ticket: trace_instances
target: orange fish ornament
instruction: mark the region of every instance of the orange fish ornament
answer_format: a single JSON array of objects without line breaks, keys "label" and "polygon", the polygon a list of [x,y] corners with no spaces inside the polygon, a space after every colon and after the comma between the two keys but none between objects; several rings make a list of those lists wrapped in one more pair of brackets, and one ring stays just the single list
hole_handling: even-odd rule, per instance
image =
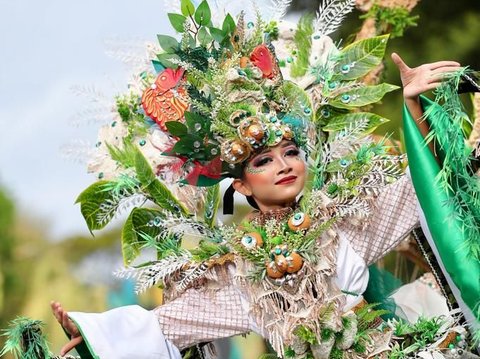
[{"label": "orange fish ornament", "polygon": [[146,114],[154,120],[162,130],[167,131],[165,124],[168,121],[177,121],[181,119],[189,105],[187,90],[180,84],[184,74],[184,69],[180,68],[176,69],[167,68],[159,74],[155,82],[150,88],[146,89],[142,96],[142,105]]},{"label": "orange fish ornament", "polygon": [[250,56],[250,60],[252,64],[259,68],[262,72],[263,78],[274,79],[279,75],[280,71],[277,62],[273,53],[269,50],[267,46],[263,44],[256,47],[252,52]]}]

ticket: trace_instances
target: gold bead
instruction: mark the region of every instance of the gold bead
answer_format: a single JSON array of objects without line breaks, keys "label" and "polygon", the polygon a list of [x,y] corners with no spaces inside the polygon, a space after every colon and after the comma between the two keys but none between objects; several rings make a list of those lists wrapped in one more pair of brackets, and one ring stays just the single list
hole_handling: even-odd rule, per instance
[{"label": "gold bead", "polygon": [[266,265],[266,270],[267,274],[270,278],[277,279],[283,277],[283,276],[285,272],[279,269],[274,261],[270,262],[267,262]]},{"label": "gold bead", "polygon": [[248,136],[253,138],[258,141],[262,139],[264,135],[264,131],[260,125],[258,124],[253,124],[249,126],[247,130],[247,134]]},{"label": "gold bead", "polygon": [[283,272],[283,273],[287,271],[288,265],[288,263],[286,257],[282,254],[283,255],[279,255],[275,256],[275,263],[279,271]]},{"label": "gold bead", "polygon": [[[306,214],[301,213],[297,213],[289,219],[288,223],[288,227],[293,231],[300,231],[308,229],[310,227],[311,221],[310,217]],[[297,216],[301,218],[296,218]]]},{"label": "gold bead", "polygon": [[233,142],[231,148],[231,152],[234,156],[239,158],[242,157],[247,153],[248,149],[246,145],[240,142]]},{"label": "gold bead", "polygon": [[286,272],[290,273],[294,273],[298,272],[301,268],[303,264],[303,259],[297,252],[293,252],[288,256],[286,257],[288,264],[286,271]]},{"label": "gold bead", "polygon": [[291,140],[293,137],[293,133],[291,129],[289,128],[291,127],[284,127],[283,130],[283,138],[287,140]]}]

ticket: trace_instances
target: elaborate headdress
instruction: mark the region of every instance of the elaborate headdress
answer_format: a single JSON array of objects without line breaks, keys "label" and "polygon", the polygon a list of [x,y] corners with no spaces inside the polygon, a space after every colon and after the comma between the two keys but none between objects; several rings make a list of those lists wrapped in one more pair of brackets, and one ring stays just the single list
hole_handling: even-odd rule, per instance
[{"label": "elaborate headdress", "polygon": [[[321,132],[335,132],[342,123],[351,122],[354,127],[371,130],[384,120],[372,114],[358,112],[359,108],[378,101],[387,92],[396,87],[385,84],[368,87],[358,80],[380,63],[385,49],[387,37],[368,39],[339,51],[327,35],[334,30],[343,16],[352,9],[353,1],[339,2],[338,6],[327,6],[315,19],[311,16],[304,16],[297,25],[281,21],[263,21],[258,9],[254,20],[249,20],[243,11],[235,19],[229,14],[215,24],[208,3],[204,0],[196,10],[193,6],[182,6],[181,14],[171,13],[169,18],[175,30],[181,34],[181,40],[165,35],[157,35],[162,50],[152,62],[154,73],[144,72],[141,78],[141,102],[131,97],[120,99],[117,104],[124,123],[128,124],[128,135],[139,133],[140,127],[153,134],[155,128],[166,132],[170,137],[170,146],[163,145],[163,153],[180,159],[178,176],[186,183],[201,186],[209,186],[226,177],[237,176],[241,173],[242,163],[263,146],[274,146],[284,139],[294,140],[312,159],[325,137]],[[325,126],[333,117],[335,125]]]}]

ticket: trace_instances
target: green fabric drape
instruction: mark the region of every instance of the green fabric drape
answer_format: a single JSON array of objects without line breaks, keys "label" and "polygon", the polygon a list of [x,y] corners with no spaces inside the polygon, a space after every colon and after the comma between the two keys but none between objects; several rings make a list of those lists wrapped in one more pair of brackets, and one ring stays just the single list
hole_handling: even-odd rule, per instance
[{"label": "green fabric drape", "polygon": [[[465,303],[472,311],[480,322],[480,314],[478,308],[480,300],[480,262],[471,256],[466,247],[461,218],[452,216],[453,208],[448,201],[451,194],[438,184],[436,177],[440,170],[439,166],[424,140],[414,120],[404,105],[404,122],[405,140],[412,181],[421,207],[425,215],[427,224],[446,270],[461,293],[461,297]],[[422,97],[422,106],[426,112],[430,106],[439,106],[433,102]],[[436,116],[447,116],[441,111],[435,111]],[[435,122],[431,118],[429,122],[433,129]],[[442,158],[441,150],[438,156]]]}]

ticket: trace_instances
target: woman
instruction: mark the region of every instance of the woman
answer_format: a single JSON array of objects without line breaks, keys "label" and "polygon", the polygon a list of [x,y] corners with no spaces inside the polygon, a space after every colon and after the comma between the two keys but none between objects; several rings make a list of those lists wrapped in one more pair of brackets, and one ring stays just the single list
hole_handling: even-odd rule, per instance
[{"label": "woman", "polygon": [[[151,170],[141,151],[126,142],[124,149],[107,148],[117,162],[137,174],[130,183],[101,181],[78,197],[90,229],[98,229],[105,225],[95,214],[120,196],[138,191],[160,206],[162,211],[134,209],[123,233],[134,235],[123,243],[127,263],[153,238],[160,260],[138,270],[143,284],[165,283],[167,302],[150,312],[136,306],[120,308],[101,314],[67,313],[57,301],[51,304],[54,315],[72,338],[60,351],[64,354],[76,346],[88,357],[113,358],[180,358],[179,350],[194,344],[253,331],[264,335],[280,357],[374,356],[387,350],[392,330],[378,331],[374,322],[380,313],[368,316],[371,308],[361,300],[368,281],[368,266],[397,245],[418,223],[415,194],[408,178],[400,176],[399,159],[386,154],[382,145],[373,143],[365,136],[384,120],[356,109],[379,99],[392,88],[387,85],[366,87],[357,80],[382,60],[375,54],[363,64],[365,44],[352,44],[339,52],[326,35],[280,23],[279,29],[260,22],[246,26],[242,14],[236,24],[227,16],[223,39],[212,38],[213,48],[192,46],[187,34],[193,32],[196,40],[201,26],[207,26],[208,12],[203,4],[193,28],[183,28],[186,34],[179,45],[159,36],[163,50],[178,53],[181,67],[164,69],[142,95],[143,112],[174,138],[174,146],[166,151],[180,162],[168,169],[187,169],[184,182],[199,185],[210,185],[226,177],[234,177],[233,188],[251,199],[259,209],[237,228],[216,227],[214,217],[218,200],[218,187],[210,187],[204,207],[204,221],[193,220],[188,211],[156,178],[161,169]],[[416,120],[422,115],[418,100],[419,94],[437,86],[442,75],[458,69],[457,62],[441,62],[410,69],[395,54],[393,58],[400,70],[407,104]],[[178,239],[186,232],[202,236],[197,249],[189,251],[180,248]],[[139,111],[128,114],[128,104],[121,114],[128,127],[128,140],[145,147],[145,141],[136,139],[132,119]],[[373,39],[378,48],[385,48],[385,38]],[[296,43],[301,36],[307,40],[303,48]],[[311,172],[307,178],[307,154]],[[285,51],[294,57],[280,58]]]}]

